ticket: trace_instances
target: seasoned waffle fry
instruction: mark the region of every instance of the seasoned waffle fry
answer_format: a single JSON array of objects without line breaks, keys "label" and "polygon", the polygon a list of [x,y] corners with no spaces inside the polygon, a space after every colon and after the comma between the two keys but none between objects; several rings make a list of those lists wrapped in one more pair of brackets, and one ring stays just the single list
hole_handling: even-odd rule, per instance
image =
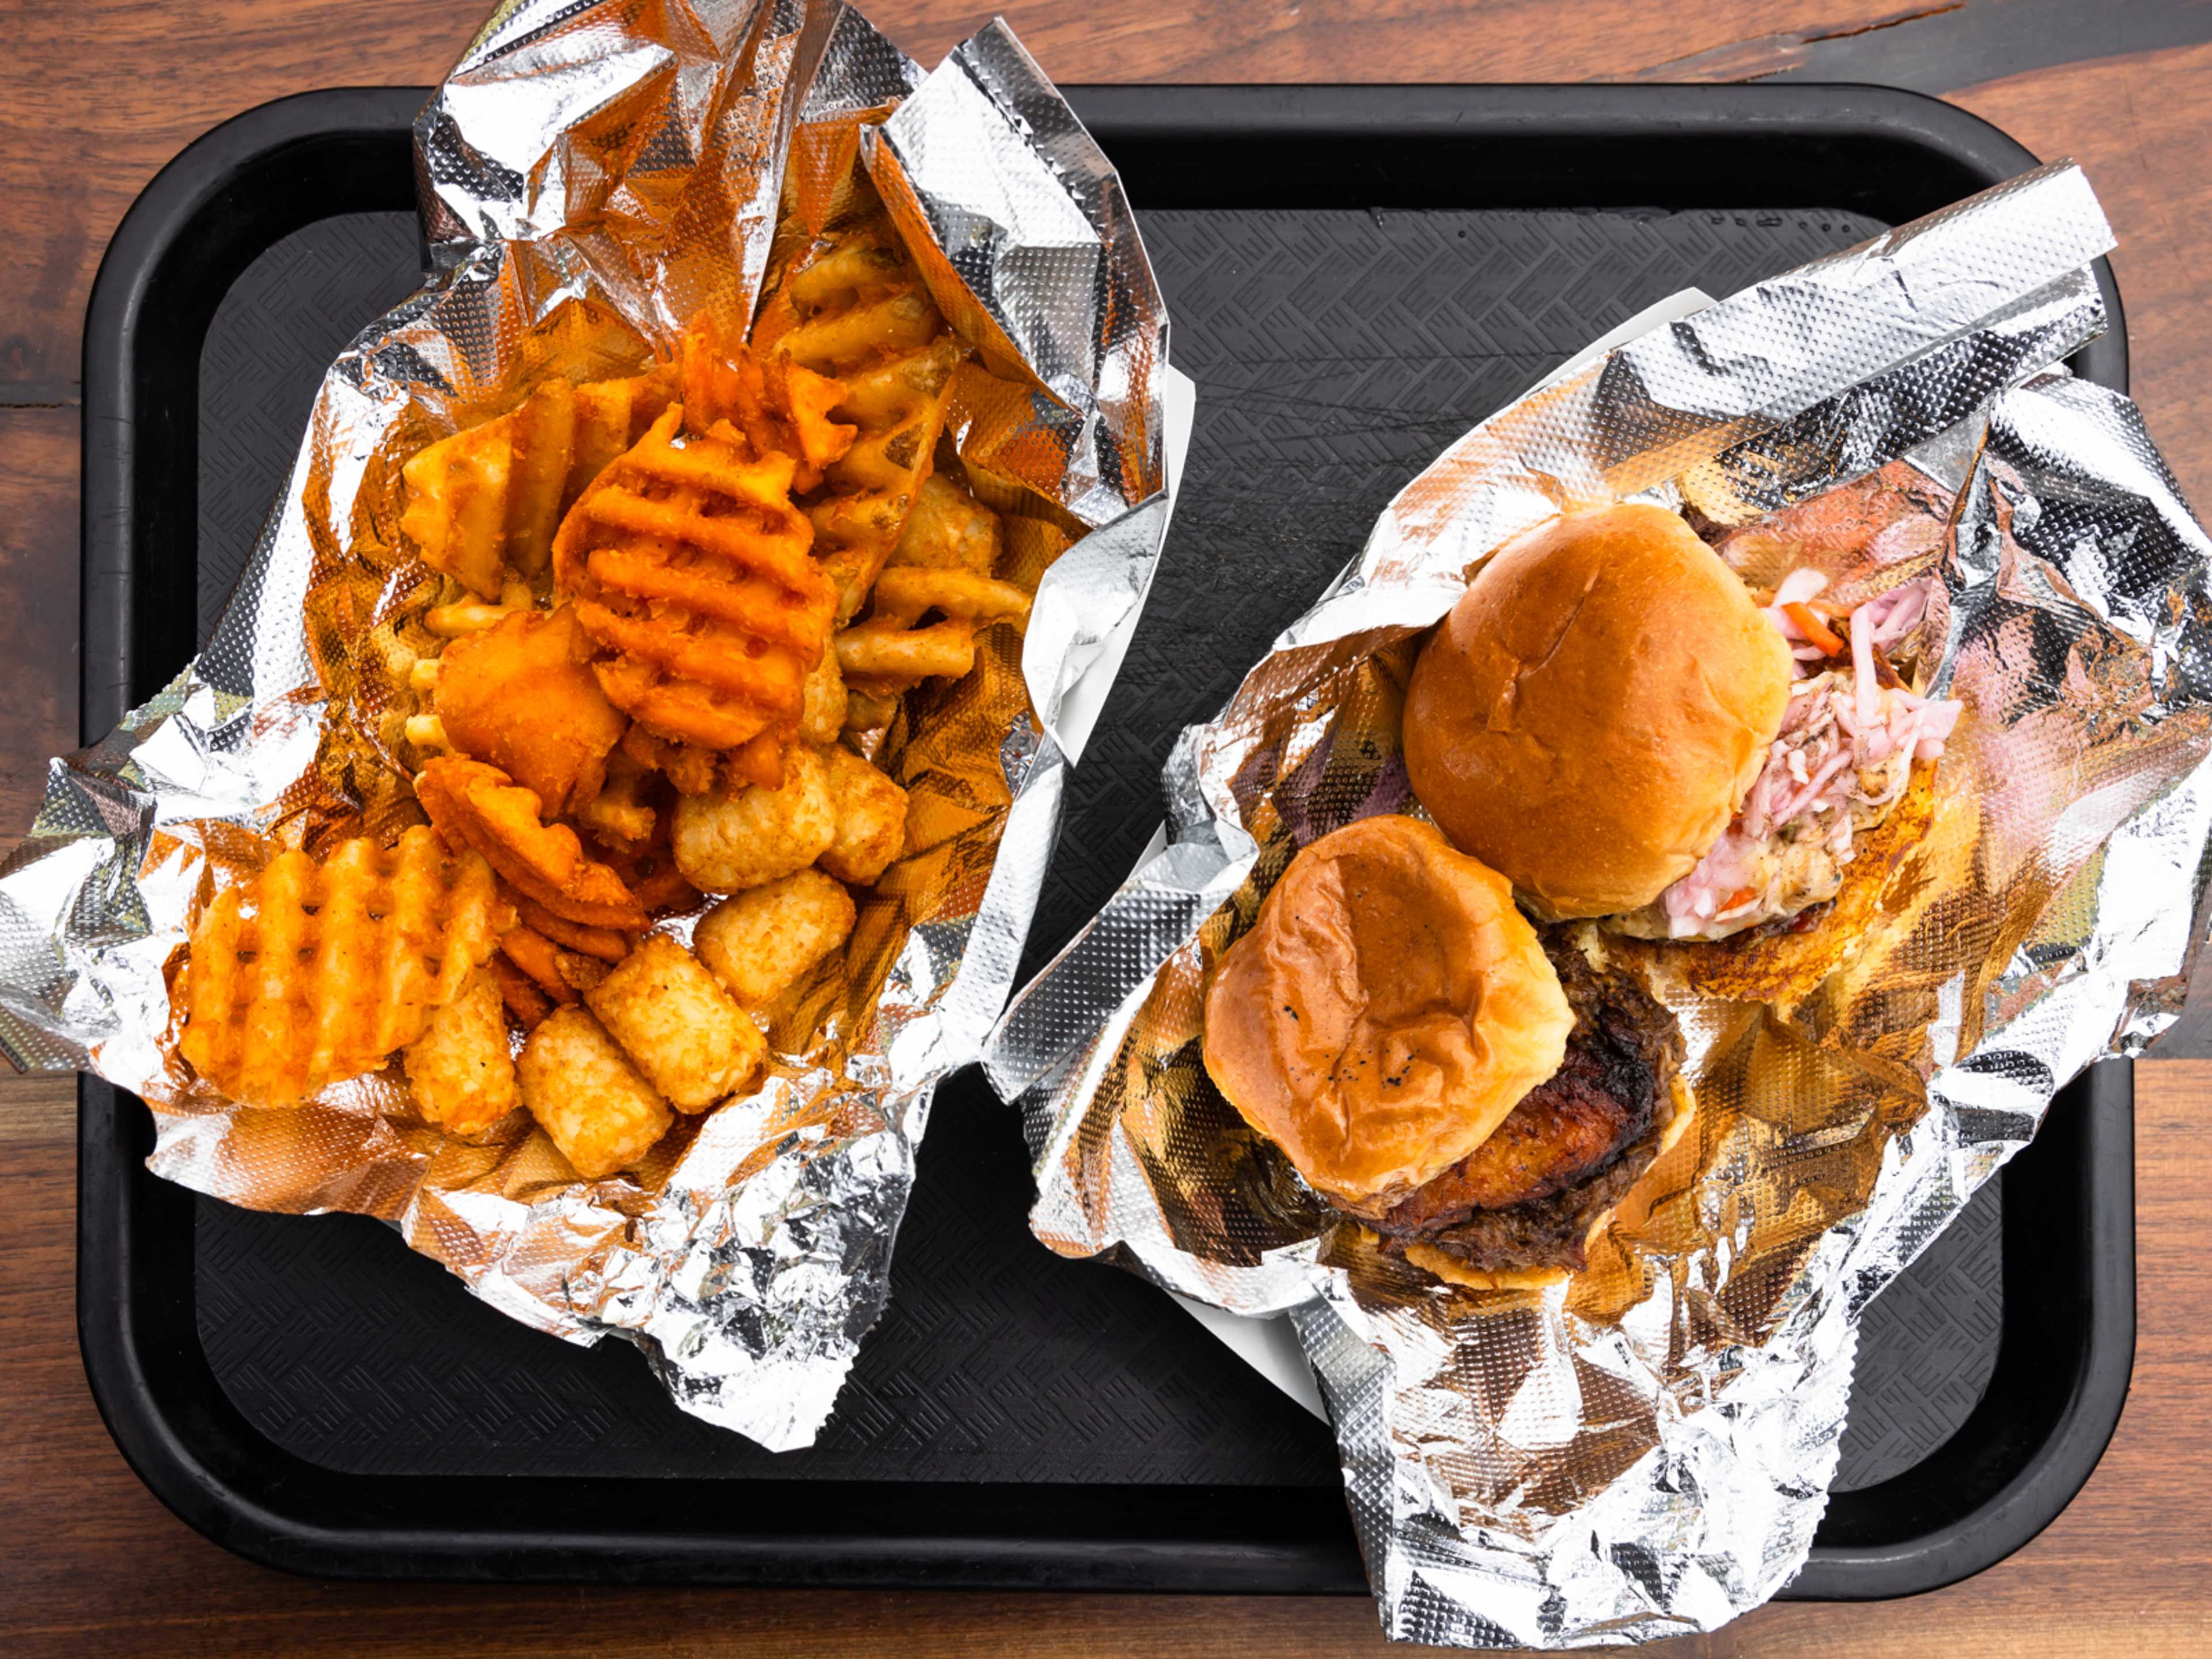
[{"label": "seasoned waffle fry", "polygon": [[854,902],[842,884],[820,869],[805,869],[777,881],[743,891],[719,903],[699,921],[694,934],[694,951],[743,1006],[757,1009],[774,1000],[850,935],[857,915]]},{"label": "seasoned waffle fry", "polygon": [[788,754],[785,783],[776,791],[756,787],[679,798],[673,817],[672,842],[676,866],[696,887],[707,891],[729,891],[765,884],[806,867],[835,842],[837,823],[823,759],[818,752],[799,746]]},{"label": "seasoned waffle fry", "polygon": [[641,931],[650,920],[613,870],[586,857],[577,836],[564,825],[544,823],[538,798],[495,767],[459,757],[441,757],[429,762],[415,780],[416,797],[439,832],[451,846],[472,848],[520,892],[559,917],[589,927]]},{"label": "seasoned waffle fry", "polygon": [[657,737],[713,750],[730,750],[767,731],[783,738],[795,732],[802,708],[804,680],[826,645],[836,593],[808,554],[812,532],[787,497],[795,465],[789,455],[753,456],[735,428],[720,422],[705,435],[678,441],[684,409],[672,404],[647,434],[586,490],[555,538],[555,578],[562,591],[575,595],[578,620],[599,647],[592,666],[609,700]]},{"label": "seasoned waffle fry", "polygon": [[831,420],[830,412],[845,397],[842,385],[781,356],[763,356],[744,346],[726,349],[706,327],[696,326],[686,332],[680,347],[681,381],[686,421],[698,431],[726,420],[744,434],[755,454],[787,453],[799,460],[792,489],[799,493],[819,485],[823,468],[843,457],[852,447],[859,428]]},{"label": "seasoned waffle fry", "polygon": [[499,988],[490,973],[480,970],[453,1000],[432,1012],[423,1035],[404,1050],[404,1066],[413,1097],[427,1118],[465,1139],[483,1133],[513,1109],[519,1102],[514,1065],[510,1054]]},{"label": "seasoned waffle fry", "polygon": [[805,497],[817,552],[838,588],[837,619],[854,617],[901,538],[921,485],[930,473],[952,375],[963,351],[938,312],[881,204],[867,192],[872,210],[847,228],[833,233],[814,258],[793,268],[765,307],[755,333],[755,349],[842,382],[843,395],[830,413],[857,430],[847,453],[823,469],[823,483]]},{"label": "seasoned waffle fry", "polygon": [[871,763],[840,745],[823,750],[823,760],[836,823],[835,837],[817,860],[819,867],[838,880],[859,885],[872,885],[903,849],[908,801],[906,792]]},{"label": "seasoned waffle fry", "polygon": [[587,1005],[634,1063],[677,1110],[695,1114],[713,1107],[752,1079],[766,1057],[766,1042],[757,1026],[690,951],[666,934],[653,934],[585,994]]},{"label": "seasoned waffle fry", "polygon": [[668,1107],[588,1010],[577,1006],[556,1010],[538,1024],[523,1048],[517,1067],[520,1097],[538,1122],[580,1175],[587,1179],[601,1179],[641,1161],[674,1121]]},{"label": "seasoned waffle fry", "polygon": [[489,630],[457,641],[442,653],[432,701],[447,747],[496,767],[537,795],[548,812],[557,816],[598,794],[610,754],[629,722],[606,699],[584,659],[591,643],[578,624],[573,605],[550,611],[516,611]]},{"label": "seasoned waffle fry", "polygon": [[543,572],[562,510],[669,401],[669,379],[665,373],[579,386],[557,375],[543,381],[516,410],[435,442],[412,457],[401,470],[406,498],[400,526],[431,567],[452,575],[488,600],[498,598],[509,569],[526,579]]},{"label": "seasoned waffle fry", "polygon": [[432,1010],[451,1000],[491,956],[495,939],[513,920],[496,896],[490,867],[472,852],[449,854],[431,830],[416,826],[389,850],[366,838],[339,842],[320,864],[297,849],[282,854],[253,878],[228,889],[209,907],[194,934],[181,995],[186,1019],[181,1050],[199,1074],[234,1100],[257,1107],[291,1104],[334,1081],[376,1068],[422,1035]]}]

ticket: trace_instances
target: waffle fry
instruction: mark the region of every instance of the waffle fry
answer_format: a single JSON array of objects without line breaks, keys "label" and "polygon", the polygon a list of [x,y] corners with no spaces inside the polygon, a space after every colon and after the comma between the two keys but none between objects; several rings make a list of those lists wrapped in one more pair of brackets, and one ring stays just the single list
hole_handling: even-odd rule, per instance
[{"label": "waffle fry", "polygon": [[340,1079],[372,1070],[422,1036],[433,1011],[454,999],[492,955],[495,939],[513,920],[496,896],[490,867],[473,853],[449,854],[432,832],[417,826],[387,849],[366,838],[340,842],[319,863],[297,849],[280,854],[254,878],[228,889],[210,905],[195,932],[180,996],[186,1017],[180,1049],[198,1073],[232,1098],[257,1107],[291,1104]]},{"label": "waffle fry", "polygon": [[809,555],[811,530],[787,497],[796,464],[788,454],[756,456],[728,422],[679,443],[682,405],[671,405],[643,439],[606,470],[578,501],[555,538],[554,575],[560,590],[574,595],[578,620],[599,647],[592,665],[610,702],[659,738],[716,751],[733,749],[767,732],[784,738],[795,732],[802,710],[804,681],[826,645],[836,594]]},{"label": "waffle fry", "polygon": [[486,599],[497,599],[510,569],[526,580],[543,572],[563,510],[670,401],[670,376],[663,373],[578,386],[556,375],[542,382],[516,410],[434,442],[410,459],[401,470],[406,498],[400,526],[431,567],[453,576]]},{"label": "waffle fry", "polygon": [[820,485],[824,468],[842,459],[852,447],[859,428],[831,420],[831,412],[846,395],[843,385],[781,356],[760,356],[744,346],[726,349],[708,329],[697,325],[685,333],[680,346],[681,384],[686,419],[694,429],[705,430],[725,420],[744,434],[755,454],[787,453],[799,459],[792,486],[794,492],[810,491]]},{"label": "waffle fry", "polygon": [[650,918],[613,870],[586,857],[577,836],[565,825],[544,823],[539,798],[495,767],[459,757],[442,757],[430,761],[415,778],[416,796],[448,846],[472,848],[520,893],[560,918],[588,927],[624,931],[642,931]]},{"label": "waffle fry", "polygon": [[854,617],[901,538],[923,483],[930,474],[952,375],[963,350],[941,318],[882,206],[868,193],[870,210],[848,228],[832,233],[812,258],[793,267],[767,305],[755,332],[755,349],[842,383],[843,396],[830,412],[857,433],[843,456],[823,468],[823,483],[805,499],[818,554],[838,590],[837,619]]}]

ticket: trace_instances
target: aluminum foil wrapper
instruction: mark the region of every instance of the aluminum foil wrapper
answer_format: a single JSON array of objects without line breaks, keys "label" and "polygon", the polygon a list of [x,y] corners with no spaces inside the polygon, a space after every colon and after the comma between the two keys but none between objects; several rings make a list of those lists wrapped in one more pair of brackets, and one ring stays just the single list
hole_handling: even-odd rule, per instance
[{"label": "aluminum foil wrapper", "polygon": [[[1339,581],[1278,640],[1217,720],[1187,731],[1167,766],[1168,839],[1007,1012],[984,1060],[998,1091],[1020,1104],[1036,1161],[1036,1235],[1061,1255],[1115,1261],[1186,1297],[1243,1315],[1289,1314],[1331,1408],[1356,1526],[1385,1630],[1407,1641],[1532,1648],[1624,1643],[1715,1627],[1776,1593],[1804,1563],[1836,1465],[1860,1314],[2036,1129],[2057,1089],[2096,1057],[2135,1051],[2175,1017],[2202,915],[2212,795],[2212,619],[2207,543],[2129,401],[2053,367],[2104,325],[2090,264],[2112,239],[2082,174],[2058,164],[1641,335],[1483,422],[1404,489]],[[1634,496],[1692,504],[1728,526],[1723,552],[1758,582],[1814,565],[1846,602],[1927,575],[1941,582],[1916,643],[1923,673],[1968,711],[1936,773],[1933,825],[1887,878],[1881,910],[1856,953],[1800,1004],[1769,1007],[1668,993],[1687,1036],[1696,1122],[1593,1244],[1589,1270],[1543,1292],[1455,1290],[1361,1243],[1213,1091],[1200,1065],[1203,978],[1298,847],[1362,815],[1417,810],[1398,751],[1401,696],[1414,648],[1493,547],[1559,512]]]},{"label": "aluminum foil wrapper", "polygon": [[[1166,318],[1118,181],[1050,84],[1002,26],[988,27],[928,74],[836,0],[680,0],[658,7],[533,0],[498,9],[416,121],[416,167],[434,269],[425,289],[361,334],[326,374],[287,487],[207,650],[102,744],[54,763],[38,823],[0,877],[0,1042],[20,1066],[88,1068],[147,1099],[157,1122],[156,1173],[254,1208],[379,1215],[515,1319],[583,1344],[615,1334],[638,1344],[683,1408],[780,1449],[811,1443],[888,1291],[889,1260],[937,1080],[975,1056],[1010,987],[1057,828],[1062,779],[1115,660],[1102,646],[1133,624],[1164,531],[1179,392],[1165,362]],[[852,944],[816,972],[770,1032],[770,1071],[757,1093],[679,1125],[635,1173],[585,1183],[519,1112],[488,1146],[449,1140],[416,1113],[396,1066],[281,1111],[240,1109],[211,1092],[179,1059],[168,987],[203,906],[278,850],[417,821],[391,733],[404,707],[380,654],[408,638],[439,588],[398,534],[400,464],[435,437],[512,406],[538,378],[634,374],[702,314],[741,337],[786,236],[817,228],[857,155],[895,207],[945,313],[990,363],[963,374],[962,455],[989,464],[1012,556],[1045,568],[1026,647],[994,629],[967,679],[915,693],[878,760],[910,791],[909,849],[861,902]]]}]

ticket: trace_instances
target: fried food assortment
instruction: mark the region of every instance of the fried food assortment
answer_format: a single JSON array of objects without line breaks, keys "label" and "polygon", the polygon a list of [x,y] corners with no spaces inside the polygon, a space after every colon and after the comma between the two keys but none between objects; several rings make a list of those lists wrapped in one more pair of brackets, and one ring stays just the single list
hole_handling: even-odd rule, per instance
[{"label": "fried food assortment", "polygon": [[366,838],[339,842],[320,863],[297,849],[279,854],[256,877],[224,890],[206,909],[193,936],[179,1000],[186,1015],[181,1051],[200,1074],[236,1101],[264,1107],[295,1103],[331,1083],[375,1069],[422,1035],[434,1011],[453,1000],[486,962],[510,915],[497,897],[490,867],[471,851],[450,852],[429,830],[416,828],[388,849]]},{"label": "fried food assortment", "polygon": [[[965,356],[866,179],[855,174],[837,221],[787,260],[747,344],[695,325],[670,360],[635,376],[579,383],[549,374],[517,405],[426,447],[403,467],[402,536],[431,573],[419,632],[394,633],[386,659],[395,700],[384,734],[427,820],[387,850],[366,839],[283,856],[208,908],[184,972],[185,1054],[211,1084],[251,1104],[285,1104],[395,1059],[423,1119],[460,1138],[485,1137],[520,1104],[581,1176],[596,1180],[638,1165],[683,1115],[706,1113],[757,1084],[768,1059],[766,1012],[854,933],[856,888],[876,884],[906,848],[906,792],[847,741],[876,750],[908,690],[970,672],[987,629],[1025,627],[1034,585],[1006,580],[1003,526],[940,445],[953,370]],[[727,895],[697,922],[696,952],[656,924],[697,912],[706,894]]]}]

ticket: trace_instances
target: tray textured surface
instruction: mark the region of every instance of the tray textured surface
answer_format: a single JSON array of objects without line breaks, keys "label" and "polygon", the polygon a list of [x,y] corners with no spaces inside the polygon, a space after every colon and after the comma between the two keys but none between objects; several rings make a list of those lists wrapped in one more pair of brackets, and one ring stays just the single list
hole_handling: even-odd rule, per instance
[{"label": "tray textured surface", "polygon": [[[778,1458],[678,1413],[629,1348],[573,1349],[507,1322],[368,1220],[263,1216],[202,1200],[196,1226],[198,1332],[225,1393],[264,1434],[313,1463],[351,1473],[751,1477],[1315,1486],[1338,1481],[1328,1434],[1131,1275],[1049,1257],[1026,1234],[1027,1176],[1012,1127],[971,1072],[942,1094],[895,1267],[893,1297],[819,1446]],[[1188,487],[1146,617],[1069,798],[1069,816],[1030,945],[1030,968],[1059,948],[1125,874],[1160,818],[1157,771],[1177,729],[1218,708],[1247,666],[1350,556],[1381,507],[1443,445],[1595,334],[1688,284],[1717,295],[1875,233],[1874,222],[1841,212],[1158,212],[1144,215],[1146,234],[1175,319],[1174,356],[1201,388]],[[274,245],[236,283],[214,319],[201,356],[199,611],[203,636],[218,615],[291,460],[320,371],[357,330],[417,284],[416,233],[410,216],[363,213],[320,221]],[[1948,1437],[1979,1400],[1994,1362],[2002,1306],[1995,1185],[1869,1312],[1838,1486],[1867,1486],[1905,1469]]]}]

